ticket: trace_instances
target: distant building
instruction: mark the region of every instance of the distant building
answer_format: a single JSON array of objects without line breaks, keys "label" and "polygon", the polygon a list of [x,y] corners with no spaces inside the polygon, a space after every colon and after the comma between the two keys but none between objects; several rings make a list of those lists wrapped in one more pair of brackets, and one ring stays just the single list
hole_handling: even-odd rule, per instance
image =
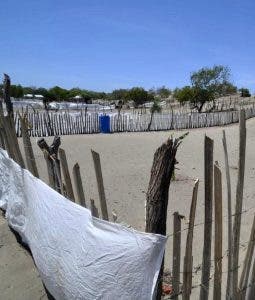
[{"label": "distant building", "polygon": [[44,96],[39,94],[40,95],[34,95],[34,98],[40,100],[41,100],[45,97]]},{"label": "distant building", "polygon": [[73,98],[76,100],[80,100],[84,98],[80,95],[77,95]]},{"label": "distant building", "polygon": [[35,95],[31,94],[26,94],[25,93],[24,98],[28,99],[32,99],[43,100],[44,96],[42,95],[37,95],[39,94]]},{"label": "distant building", "polygon": [[25,93],[24,98],[31,99],[34,97],[33,94],[26,94]]}]

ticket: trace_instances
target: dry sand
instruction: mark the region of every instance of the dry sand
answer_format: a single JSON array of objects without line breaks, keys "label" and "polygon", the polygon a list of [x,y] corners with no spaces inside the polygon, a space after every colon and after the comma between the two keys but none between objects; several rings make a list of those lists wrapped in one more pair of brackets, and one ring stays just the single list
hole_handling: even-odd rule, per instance
[{"label": "dry sand", "polygon": [[15,236],[10,230],[2,216],[0,216],[0,299],[7,300],[31,300],[40,299],[44,300],[48,299],[37,270],[30,255],[21,245],[17,243]]},{"label": "dry sand", "polygon": [[[92,158],[90,150],[92,149],[100,153],[107,201],[110,212],[115,210],[118,216],[118,221],[126,223],[140,230],[144,230],[145,203],[146,193],[150,176],[150,170],[155,150],[172,135],[177,136],[187,131],[167,131],[163,132],[137,133],[82,135],[61,137],[62,146],[66,151],[70,170],[75,163],[79,161],[87,204],[90,198],[94,199],[99,208],[98,195]],[[203,222],[204,214],[203,167],[203,143],[205,134],[214,139],[214,159],[218,161],[223,173],[223,181],[224,187],[223,196],[224,216],[227,215],[227,204],[225,182],[224,157],[222,143],[222,127],[189,130],[190,134],[185,138],[177,153],[178,167],[176,174],[176,180],[171,183],[168,210],[168,234],[172,234],[172,216],[175,210],[186,217],[182,224],[183,228],[187,227],[193,184],[197,177],[200,181],[196,219],[196,223]],[[255,191],[254,177],[255,173],[255,118],[247,121],[247,151],[245,177],[244,208],[254,207],[243,215],[242,222],[241,241],[246,242],[249,238],[249,234],[255,209],[255,203],[254,199]],[[233,199],[234,204],[236,186],[238,155],[238,124],[225,127],[228,145]],[[199,268],[202,259],[203,237],[203,225],[195,227],[194,236],[194,266]],[[46,166],[41,152],[36,144],[36,138],[32,139],[41,178],[47,181]],[[169,236],[166,255],[166,268],[171,268],[172,237]],[[224,217],[224,241],[227,241],[227,218]],[[186,230],[182,236],[182,255],[183,257],[186,238]],[[199,270],[196,276],[194,273],[194,284],[199,282],[201,274]],[[240,253],[242,263],[245,254],[243,246]],[[195,289],[192,298],[196,299],[199,289]],[[224,273],[226,270],[226,255],[224,261]],[[46,139],[52,142],[52,137]],[[227,247],[224,243],[224,252]]]}]

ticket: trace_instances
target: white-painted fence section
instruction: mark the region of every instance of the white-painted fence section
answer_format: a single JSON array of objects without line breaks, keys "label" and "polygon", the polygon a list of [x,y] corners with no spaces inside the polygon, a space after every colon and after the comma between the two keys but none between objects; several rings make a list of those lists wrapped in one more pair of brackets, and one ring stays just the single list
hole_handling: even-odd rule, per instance
[{"label": "white-painted fence section", "polygon": [[[66,112],[30,112],[27,114],[28,124],[30,131],[30,135],[38,137],[44,136],[63,135],[100,133],[100,114],[96,113],[88,113],[83,110],[79,112],[74,113]],[[238,122],[239,120],[239,111],[225,111],[223,112],[199,113],[196,112],[183,114],[179,113],[158,113],[153,115],[150,131],[172,130],[196,128],[217,126],[221,126]],[[110,114],[110,132],[138,132],[147,131],[151,116],[150,114],[127,113],[119,114]],[[15,113],[15,123],[17,136],[21,137],[21,128],[18,113]],[[255,107],[250,107],[245,110],[247,119],[255,116]]]}]

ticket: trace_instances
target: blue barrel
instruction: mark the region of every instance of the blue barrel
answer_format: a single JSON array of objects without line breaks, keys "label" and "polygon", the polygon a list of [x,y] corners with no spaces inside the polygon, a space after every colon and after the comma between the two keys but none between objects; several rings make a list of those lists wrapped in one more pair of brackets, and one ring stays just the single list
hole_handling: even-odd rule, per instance
[{"label": "blue barrel", "polygon": [[99,116],[99,120],[100,130],[101,133],[110,133],[110,116],[108,115],[101,115],[103,116]]}]

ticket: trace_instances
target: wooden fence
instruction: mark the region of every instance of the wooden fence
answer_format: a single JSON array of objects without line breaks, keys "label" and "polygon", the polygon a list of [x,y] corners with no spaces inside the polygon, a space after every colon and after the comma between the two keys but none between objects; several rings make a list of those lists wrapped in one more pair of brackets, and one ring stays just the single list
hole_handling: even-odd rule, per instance
[{"label": "wooden fence", "polygon": [[[214,300],[223,299],[254,299],[255,291],[255,218],[254,214],[255,206],[243,209],[244,180],[245,168],[246,129],[245,118],[252,117],[253,111],[241,110],[239,117],[235,111],[229,121],[239,121],[239,151],[236,198],[234,202],[231,198],[231,185],[227,183],[228,199],[227,215],[224,211],[222,189],[222,177],[221,169],[216,161],[214,164],[214,141],[205,135],[204,146],[204,166],[205,170],[204,185],[205,205],[204,222],[197,223],[195,219],[199,184],[198,179],[194,184],[188,227],[182,228],[182,216],[176,211],[174,215],[173,233],[166,236],[173,239],[173,248],[171,278],[168,283],[170,287],[168,294],[164,299],[198,299],[198,295],[194,297],[196,290],[200,289],[200,299],[208,300],[211,293]],[[146,231],[158,233],[166,235],[166,226],[168,194],[169,186],[174,171],[175,155],[180,142],[185,136],[175,139],[170,139],[155,152],[146,201]],[[71,200],[85,207],[86,204],[79,166],[77,162],[73,167],[73,176],[71,176],[64,149],[60,149],[60,137],[55,137],[52,145],[48,145],[44,139],[39,139],[37,143],[43,152],[48,172],[48,182],[51,187]],[[37,164],[29,136],[25,117],[21,118],[25,159],[23,158],[15,131],[14,123],[12,117],[0,115],[0,147],[6,149],[11,157],[22,167],[27,167],[34,176],[38,177]],[[112,219],[116,222],[116,215],[110,216],[108,212],[104,188],[103,178],[99,154],[92,150],[92,152],[98,189],[98,196],[101,209],[101,214],[95,205],[94,199],[90,199],[90,206],[93,216],[97,217],[101,215],[104,220]],[[194,229],[198,226],[204,226],[204,237],[200,237],[204,243],[201,255],[202,265],[194,266],[193,261],[193,241]],[[246,241],[240,240],[241,220],[243,214],[250,214],[254,217],[249,238],[242,236]],[[223,144],[225,160],[225,169],[227,181],[230,182],[227,146],[225,133],[223,131]],[[228,227],[228,246],[224,253],[222,247],[224,227]],[[198,266],[201,270],[201,279],[198,284],[194,284],[194,276],[198,271]],[[182,235],[187,232],[186,239],[185,256],[181,250],[181,240],[186,237]],[[246,246],[245,259],[241,262],[239,250]],[[227,271],[222,270],[223,261],[227,259]],[[158,289],[157,299],[161,299],[161,289]],[[74,187],[78,196],[74,197]],[[235,209],[231,208],[231,202],[235,205]],[[163,276],[163,266],[160,272]],[[211,233],[214,228],[214,235]],[[183,265],[183,272],[180,271]]]},{"label": "wooden fence", "polygon": [[[100,133],[100,114],[96,113],[88,113],[83,110],[80,111],[75,113],[67,112],[58,113],[60,112],[28,112],[27,117],[30,137],[31,136],[39,137],[61,135],[84,134]],[[184,114],[178,113],[158,113],[153,115],[152,122],[150,129],[152,131],[172,130],[197,128],[217,126],[221,126],[238,122],[239,118],[239,111],[226,111],[224,112],[202,113],[188,113]],[[121,114],[110,114],[110,132],[139,132],[148,131],[148,126],[150,122],[151,114],[127,113]],[[15,127],[17,136],[21,138],[21,124],[18,111],[15,115]],[[255,116],[255,107],[245,108],[246,117],[247,119]]]}]

